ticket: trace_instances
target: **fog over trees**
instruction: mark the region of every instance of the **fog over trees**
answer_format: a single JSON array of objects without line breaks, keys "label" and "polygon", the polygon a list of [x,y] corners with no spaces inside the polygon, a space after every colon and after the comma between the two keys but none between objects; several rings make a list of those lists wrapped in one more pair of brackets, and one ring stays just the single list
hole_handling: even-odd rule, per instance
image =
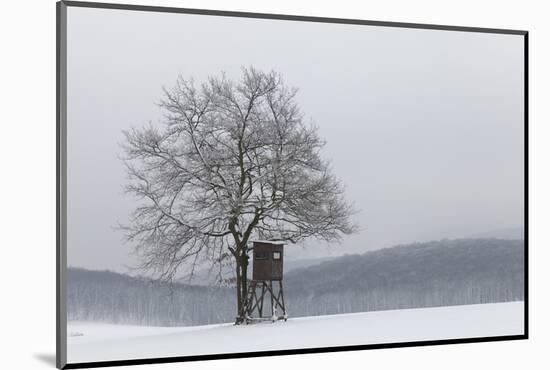
[{"label": "fog over trees", "polygon": [[[290,317],[388,309],[523,300],[523,243],[503,234],[496,240],[481,232],[525,225],[524,36],[471,32],[440,32],[394,27],[372,27],[314,22],[275,21],[154,12],[124,12],[75,7],[68,18],[67,79],[67,264],[68,309],[69,319],[148,325],[195,325],[237,321],[246,305],[248,247],[254,238],[285,241],[285,300]],[[438,241],[391,248],[399,243]],[[192,274],[194,279],[173,281]],[[469,240],[439,240],[469,237]]]},{"label": "fog over trees", "polygon": [[[524,299],[524,242],[520,240],[478,239],[460,239],[456,240],[445,240],[388,248],[359,255],[351,255],[335,258],[316,265],[289,271],[284,278],[286,307],[291,317],[347,313],[380,310],[515,301]],[[171,291],[169,286],[147,279],[126,276],[118,273],[70,268],[68,282],[68,320],[85,320],[144,325],[177,326],[200,325],[235,321],[234,287],[194,286],[176,283]]]}]

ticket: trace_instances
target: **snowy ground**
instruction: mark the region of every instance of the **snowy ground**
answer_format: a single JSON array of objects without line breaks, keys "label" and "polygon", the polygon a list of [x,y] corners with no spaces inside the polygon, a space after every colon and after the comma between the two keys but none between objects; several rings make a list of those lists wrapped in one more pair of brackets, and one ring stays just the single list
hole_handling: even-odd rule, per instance
[{"label": "snowy ground", "polygon": [[321,347],[447,339],[523,334],[523,302],[504,303],[430,308],[384,311],[339,315],[298,318],[291,318],[286,322],[268,322],[245,326],[226,324],[193,327],[167,328],[130,326],[77,322],[68,322],[68,363],[196,355]]}]

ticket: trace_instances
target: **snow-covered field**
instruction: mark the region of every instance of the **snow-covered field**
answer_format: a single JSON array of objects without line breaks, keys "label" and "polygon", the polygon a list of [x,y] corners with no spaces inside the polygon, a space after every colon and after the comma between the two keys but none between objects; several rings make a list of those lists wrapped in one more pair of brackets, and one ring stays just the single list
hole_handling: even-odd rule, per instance
[{"label": "snow-covered field", "polygon": [[145,327],[79,322],[68,322],[68,363],[197,355],[322,347],[448,339],[510,335],[523,334],[523,302],[503,303],[386,311],[298,318],[291,318],[286,322],[267,322],[245,326],[225,324],[191,327]]}]

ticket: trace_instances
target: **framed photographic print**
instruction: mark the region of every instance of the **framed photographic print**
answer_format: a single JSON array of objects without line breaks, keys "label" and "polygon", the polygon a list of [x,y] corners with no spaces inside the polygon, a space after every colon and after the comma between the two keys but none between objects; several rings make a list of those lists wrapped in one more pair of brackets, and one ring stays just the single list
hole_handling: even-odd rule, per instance
[{"label": "framed photographic print", "polygon": [[527,31],[188,9],[65,1],[57,3],[57,160],[57,367],[64,368],[104,366],[520,339],[528,338],[527,223]]}]

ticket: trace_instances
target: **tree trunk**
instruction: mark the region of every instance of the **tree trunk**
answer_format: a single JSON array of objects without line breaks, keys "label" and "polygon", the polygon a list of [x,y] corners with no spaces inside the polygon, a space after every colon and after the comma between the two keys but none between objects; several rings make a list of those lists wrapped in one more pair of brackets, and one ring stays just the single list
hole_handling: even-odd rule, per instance
[{"label": "tree trunk", "polygon": [[242,291],[241,295],[243,300],[243,317],[246,318],[247,313],[246,311],[248,304],[247,278],[248,257],[247,252],[247,248],[245,244],[242,249],[242,255],[241,270],[242,268],[241,277],[242,281],[241,283]]},{"label": "tree trunk", "polygon": [[247,274],[248,258],[246,245],[243,247],[239,248],[237,254],[236,258],[237,292],[237,316],[235,324],[246,323],[247,293],[247,286],[248,288],[247,279]]},{"label": "tree trunk", "polygon": [[244,317],[242,313],[243,313],[243,309],[242,304],[243,304],[242,297],[242,282],[241,267],[241,263],[240,259],[237,255],[236,258],[236,278],[237,300],[237,315],[235,324],[237,325],[242,323]]}]

